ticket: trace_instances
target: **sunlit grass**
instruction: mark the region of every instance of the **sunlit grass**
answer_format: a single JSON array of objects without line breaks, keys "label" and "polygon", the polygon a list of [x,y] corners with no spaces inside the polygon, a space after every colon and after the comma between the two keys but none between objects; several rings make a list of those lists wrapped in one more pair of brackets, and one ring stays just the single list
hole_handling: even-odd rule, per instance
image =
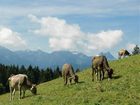
[{"label": "sunlit grass", "polygon": [[140,59],[140,55],[135,55],[137,56],[133,56],[123,59],[110,62],[110,66],[114,69],[114,74],[113,79],[109,81],[106,79],[101,82],[97,81],[93,82],[91,80],[91,68],[90,68],[78,73],[78,75],[80,79],[80,83],[66,86],[63,85],[63,79],[61,78],[48,82],[38,85],[38,95],[34,96],[28,91],[26,92],[26,96],[24,99],[18,100],[18,93],[17,91],[15,96],[14,101],[10,102],[9,99],[9,93],[2,95],[0,95],[0,105],[140,105]]}]

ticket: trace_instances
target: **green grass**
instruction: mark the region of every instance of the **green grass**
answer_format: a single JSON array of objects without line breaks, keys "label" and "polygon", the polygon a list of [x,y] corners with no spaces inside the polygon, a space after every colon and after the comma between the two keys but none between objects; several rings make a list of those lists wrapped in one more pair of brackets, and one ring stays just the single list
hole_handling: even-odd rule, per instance
[{"label": "green grass", "polygon": [[63,84],[63,79],[61,78],[48,82],[38,85],[38,95],[34,96],[28,91],[26,92],[26,96],[24,99],[18,100],[18,93],[17,91],[15,96],[14,101],[10,102],[9,99],[9,93],[2,95],[0,95],[0,105],[140,105],[140,55],[138,55],[129,57],[123,59],[110,62],[110,67],[114,69],[114,77],[113,79],[109,81],[106,79],[101,82],[97,81],[93,82],[91,80],[91,68],[85,70],[79,73],[78,74],[81,83],[65,86]]}]

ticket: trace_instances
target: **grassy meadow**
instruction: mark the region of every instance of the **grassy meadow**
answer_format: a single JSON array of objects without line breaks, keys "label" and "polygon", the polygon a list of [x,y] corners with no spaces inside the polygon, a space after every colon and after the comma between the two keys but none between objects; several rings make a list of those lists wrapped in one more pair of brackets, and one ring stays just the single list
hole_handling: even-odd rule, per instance
[{"label": "grassy meadow", "polygon": [[9,93],[1,95],[0,96],[0,105],[140,105],[140,55],[135,55],[137,56],[133,56],[122,59],[109,62],[110,66],[110,67],[114,69],[114,72],[113,79],[109,81],[108,81],[106,77],[102,82],[98,81],[92,82],[91,79],[91,68],[86,69],[81,72],[78,73],[80,83],[78,84],[74,84],[66,86],[63,85],[63,79],[61,78],[56,79],[45,83],[43,83],[37,86],[38,90],[38,94],[35,96],[32,95],[30,91],[26,91],[26,96],[24,99],[18,100],[18,93],[17,91],[15,96],[14,101],[9,101]]}]

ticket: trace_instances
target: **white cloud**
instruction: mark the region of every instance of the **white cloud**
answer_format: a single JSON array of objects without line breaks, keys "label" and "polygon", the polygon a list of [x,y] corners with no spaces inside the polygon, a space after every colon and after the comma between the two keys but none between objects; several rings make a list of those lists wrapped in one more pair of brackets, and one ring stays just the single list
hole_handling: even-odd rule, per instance
[{"label": "white cloud", "polygon": [[65,49],[66,50],[70,50],[74,49],[74,45],[73,40],[72,40],[69,38],[59,38],[61,39],[55,38],[50,38],[49,40],[49,44],[50,48],[52,48],[54,50],[61,50]]},{"label": "white cloud", "polygon": [[19,33],[15,32],[10,29],[6,27],[0,27],[0,45],[1,45],[5,47],[16,49],[20,49],[26,47],[26,43],[25,40],[24,40],[21,38]]},{"label": "white cloud", "polygon": [[75,37],[79,37],[79,36],[81,33],[79,25],[74,24],[70,25],[72,24],[67,24],[65,20],[59,19],[55,17],[44,17],[39,20],[38,18],[33,15],[30,15],[29,17],[33,22],[37,22],[40,23],[41,27],[40,29],[33,31],[37,34],[40,34],[45,36],[58,37],[63,37],[68,38]]},{"label": "white cloud", "polygon": [[54,17],[44,17],[40,19],[37,19],[37,17],[32,15],[30,18],[32,20],[36,20],[33,22],[38,22],[40,25],[40,29],[34,30],[34,33],[41,35],[48,38],[49,42],[48,44],[49,44],[50,49],[54,51],[55,50],[65,50],[78,51],[83,52],[87,54],[91,54],[96,50],[102,51],[102,50],[114,47],[119,42],[121,41],[123,33],[121,30],[114,30],[102,31],[98,33],[88,33],[82,32],[79,25],[77,24],[68,24],[65,20]]},{"label": "white cloud", "polygon": [[28,18],[30,18],[32,22],[40,22],[37,18],[37,17],[31,14],[30,15],[29,13]]},{"label": "white cloud", "polygon": [[99,50],[108,48],[112,48],[113,47],[121,41],[123,33],[121,30],[110,30],[108,31],[103,31],[99,33],[95,34],[90,34],[89,38],[88,36],[88,42],[87,40],[88,44],[88,49],[91,50]]},{"label": "white cloud", "polygon": [[129,43],[126,45],[126,47],[129,51],[133,51],[133,50],[136,45],[137,44]]}]

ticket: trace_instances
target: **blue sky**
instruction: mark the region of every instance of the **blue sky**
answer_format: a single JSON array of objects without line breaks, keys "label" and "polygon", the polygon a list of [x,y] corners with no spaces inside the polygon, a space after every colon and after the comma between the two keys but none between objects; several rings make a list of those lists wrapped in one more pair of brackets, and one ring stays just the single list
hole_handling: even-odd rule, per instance
[{"label": "blue sky", "polygon": [[12,50],[24,50],[28,49],[31,50],[35,50],[40,49],[46,52],[58,51],[59,50],[64,50],[80,52],[84,53],[88,55],[94,55],[100,52],[105,52],[109,51],[115,56],[117,56],[117,51],[122,48],[128,49],[130,52],[136,44],[140,45],[140,2],[137,0],[117,0],[112,2],[112,0],[21,0],[0,0],[0,41],[0,45],[8,48]]}]

